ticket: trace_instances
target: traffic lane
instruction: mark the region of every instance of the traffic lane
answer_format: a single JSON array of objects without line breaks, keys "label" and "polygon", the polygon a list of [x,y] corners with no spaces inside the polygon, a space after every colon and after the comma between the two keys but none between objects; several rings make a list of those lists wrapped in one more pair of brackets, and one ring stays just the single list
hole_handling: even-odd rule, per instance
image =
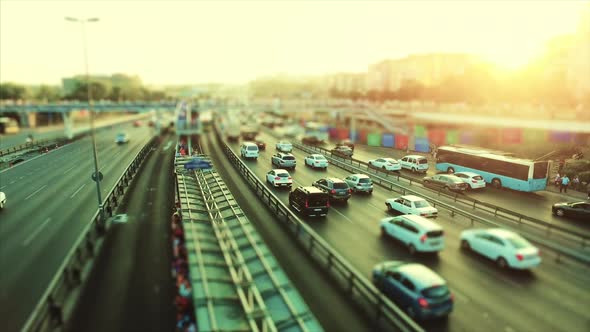
[{"label": "traffic lane", "polygon": [[[590,224],[586,223],[578,223],[572,224],[571,221],[553,216],[551,212],[552,205],[559,202],[572,201],[569,199],[547,191],[542,191],[530,193],[514,191],[505,189],[499,189],[493,188],[488,186],[483,190],[473,190],[466,192],[467,196],[529,216],[544,221],[573,230],[577,230],[581,227],[590,231]],[[355,159],[366,161],[381,157],[391,157],[399,159],[406,155],[405,151],[402,151],[389,148],[362,146],[355,146]],[[433,175],[437,173],[434,162],[428,155],[430,168],[427,175]],[[424,177],[404,170],[402,174],[418,179]]]},{"label": "traffic lane", "polygon": [[[384,255],[382,250],[367,247],[365,240],[369,238],[378,238],[378,221],[384,217],[384,208],[380,208],[382,213],[369,213],[361,208],[367,203],[363,201],[358,209],[353,207],[357,200],[356,195],[349,200],[348,206],[333,205],[325,221],[309,219],[308,223],[325,239],[330,243],[335,245],[339,252],[352,261],[356,267],[362,266],[361,271],[369,271],[378,262],[391,259],[414,260],[406,252],[406,248],[393,242],[395,251],[401,253],[401,257],[396,255],[392,257],[387,247]],[[464,294],[470,306],[474,305],[472,298],[477,298],[480,304],[476,313],[470,313],[468,317],[478,317],[473,323],[472,330],[477,329],[480,319],[487,320],[492,316],[494,322],[503,322],[494,328],[509,329],[519,325],[522,320],[522,312],[516,312],[512,310],[490,309],[512,295],[513,291],[506,289],[505,283],[510,283],[512,275],[505,276],[497,276],[498,272],[494,264],[485,260],[478,261],[486,269],[486,273],[478,273],[479,269],[465,269],[474,264],[470,262],[458,266],[454,266],[446,271],[426,263],[446,278],[451,286],[457,293]],[[446,264],[448,256],[452,261],[462,254],[459,250],[459,230],[455,232],[457,220],[442,216],[436,219],[445,228],[447,247],[440,255]],[[348,173],[338,168],[329,168],[328,175],[321,171],[301,169],[301,162],[292,174],[297,184],[308,185],[321,176],[329,176],[342,177]],[[339,211],[352,222],[369,219],[377,222],[359,222],[354,225],[365,226],[364,232],[373,234],[365,235],[357,229],[353,234],[346,230],[347,224],[340,223],[336,227],[333,222],[333,211]],[[266,171],[266,164],[271,162],[261,154],[258,162],[246,162],[253,171],[262,179]],[[485,299],[491,296],[482,292],[480,284],[469,282],[475,280],[493,285],[488,287],[495,296],[491,301]],[[545,289],[542,285],[538,292],[532,294],[521,294],[521,298],[534,297],[528,302],[537,303],[544,295],[540,293]],[[534,320],[534,313],[538,310],[540,305],[535,305],[533,311],[528,313],[529,320],[519,328],[527,330],[527,326],[535,326],[530,321]],[[379,197],[383,190],[374,191],[373,198],[377,198],[379,206],[387,197],[387,191],[384,196]],[[288,203],[288,192],[284,191],[279,194],[284,203]],[[520,286],[516,281],[511,283],[517,287],[526,286],[529,281],[525,276]],[[456,309],[456,314],[462,317],[466,314],[459,305]],[[584,288],[570,287],[569,291],[575,293]],[[545,300],[541,299],[542,303],[554,304],[554,299]],[[303,157],[295,152],[297,160],[301,161]],[[567,317],[568,321],[579,322],[585,318],[571,320]],[[353,211],[361,211],[360,215],[354,215]],[[311,172],[309,176],[303,176],[307,171]],[[359,196],[369,200],[371,196]],[[459,280],[456,286],[451,280]],[[544,325],[540,324],[537,330],[542,329]],[[498,283],[500,277],[506,281]],[[509,317],[503,321],[498,317]],[[521,274],[516,274],[517,281]],[[457,319],[452,315],[451,321]],[[546,306],[545,310],[552,310]],[[233,148],[237,149],[236,143]]]}]

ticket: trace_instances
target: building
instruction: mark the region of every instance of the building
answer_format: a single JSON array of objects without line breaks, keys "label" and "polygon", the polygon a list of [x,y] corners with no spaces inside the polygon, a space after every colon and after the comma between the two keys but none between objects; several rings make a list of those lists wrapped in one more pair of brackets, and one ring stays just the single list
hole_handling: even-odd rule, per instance
[{"label": "building", "polygon": [[365,93],[367,90],[367,73],[336,73],[338,74],[327,75],[327,84],[330,90],[346,93],[354,92]]}]

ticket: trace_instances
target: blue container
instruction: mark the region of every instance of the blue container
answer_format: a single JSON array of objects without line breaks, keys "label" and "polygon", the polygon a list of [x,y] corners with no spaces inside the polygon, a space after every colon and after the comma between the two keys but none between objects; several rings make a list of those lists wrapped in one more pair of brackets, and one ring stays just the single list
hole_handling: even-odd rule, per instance
[{"label": "blue container", "polygon": [[394,147],[394,135],[392,134],[383,134],[382,139],[382,146],[385,147]]},{"label": "blue container", "polygon": [[358,138],[358,132],[353,130],[351,130],[349,136],[350,140],[355,143],[357,142]]}]

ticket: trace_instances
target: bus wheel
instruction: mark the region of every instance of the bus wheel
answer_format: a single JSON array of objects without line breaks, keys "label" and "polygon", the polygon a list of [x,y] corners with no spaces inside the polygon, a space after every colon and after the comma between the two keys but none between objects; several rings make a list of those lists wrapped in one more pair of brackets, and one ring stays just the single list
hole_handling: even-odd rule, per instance
[{"label": "bus wheel", "polygon": [[492,181],[492,186],[499,189],[500,188],[502,188],[502,184],[500,179],[496,178],[495,177]]},{"label": "bus wheel", "polygon": [[456,173],[455,172],[454,168],[453,167],[449,167],[447,170],[447,173],[452,174]]}]

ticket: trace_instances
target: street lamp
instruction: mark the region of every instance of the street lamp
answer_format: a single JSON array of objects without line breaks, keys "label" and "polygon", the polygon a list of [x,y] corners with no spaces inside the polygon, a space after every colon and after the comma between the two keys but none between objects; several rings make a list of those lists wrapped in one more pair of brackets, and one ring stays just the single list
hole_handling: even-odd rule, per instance
[{"label": "street lamp", "polygon": [[94,113],[92,109],[92,95],[90,83],[88,59],[86,32],[86,23],[98,22],[100,18],[90,18],[82,19],[70,17],[65,17],[66,21],[80,23],[81,27],[84,54],[85,70],[86,81],[87,89],[88,109],[90,121],[92,143],[94,162],[94,171],[93,178],[96,183],[99,212],[99,223],[101,226],[104,221],[104,213],[100,183],[99,171],[97,154],[94,121]]}]

